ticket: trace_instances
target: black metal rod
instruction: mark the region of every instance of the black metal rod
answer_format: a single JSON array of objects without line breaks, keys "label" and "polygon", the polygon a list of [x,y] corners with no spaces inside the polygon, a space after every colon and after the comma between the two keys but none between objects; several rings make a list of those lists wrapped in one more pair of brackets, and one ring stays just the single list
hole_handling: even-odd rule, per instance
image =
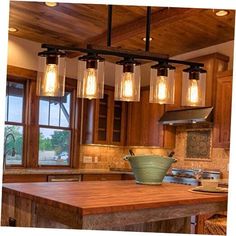
[{"label": "black metal rod", "polygon": [[102,55],[111,55],[119,57],[131,57],[136,59],[140,59],[153,61],[157,61],[157,62],[161,61],[165,61],[170,63],[187,65],[192,66],[197,66],[202,67],[205,65],[202,63],[187,61],[176,60],[168,59],[170,58],[166,55],[161,55],[157,56],[153,53],[149,52],[134,52],[126,50],[126,51],[118,49],[114,49],[113,51],[110,49],[105,50],[107,49],[85,48],[81,48],[64,46],[47,44],[42,44],[42,48],[46,48],[48,49],[52,48],[61,50],[70,51],[78,51],[84,53],[94,53]]},{"label": "black metal rod", "polygon": [[150,36],[151,20],[151,7],[147,7],[146,23],[146,38],[145,51],[149,51],[150,45]]},{"label": "black metal rod", "polygon": [[107,46],[110,47],[111,45],[111,40],[112,24],[112,5],[108,5],[108,15],[107,30]]}]

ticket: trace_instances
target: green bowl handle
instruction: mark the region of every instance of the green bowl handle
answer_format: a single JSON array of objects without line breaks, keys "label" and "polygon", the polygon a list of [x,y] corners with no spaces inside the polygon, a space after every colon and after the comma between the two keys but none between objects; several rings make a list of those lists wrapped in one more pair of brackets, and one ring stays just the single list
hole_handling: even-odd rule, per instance
[{"label": "green bowl handle", "polygon": [[124,155],[123,160],[128,161],[130,157],[129,155],[126,156],[125,157]]},{"label": "green bowl handle", "polygon": [[176,163],[177,161],[177,159],[173,159],[173,163]]}]

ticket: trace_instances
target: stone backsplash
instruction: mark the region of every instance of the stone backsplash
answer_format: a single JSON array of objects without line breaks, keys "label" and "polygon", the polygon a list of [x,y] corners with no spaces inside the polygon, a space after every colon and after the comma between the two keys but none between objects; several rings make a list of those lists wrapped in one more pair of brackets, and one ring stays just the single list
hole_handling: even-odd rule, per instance
[{"label": "stone backsplash", "polygon": [[[119,146],[103,145],[82,145],[80,149],[80,168],[83,169],[109,169],[110,167],[115,168],[121,168],[130,169],[130,166],[128,162],[123,160],[123,157],[128,154],[129,149],[133,149],[132,150],[136,155],[141,154],[149,154],[166,155],[169,150],[160,148],[152,147],[146,148],[148,147],[123,147]],[[83,157],[86,156],[91,156],[93,161],[93,163],[84,163],[83,161]],[[97,158],[97,163],[95,163],[95,162]]]},{"label": "stone backsplash", "polygon": [[[174,167],[185,168],[198,168],[209,169],[220,170],[222,173],[222,177],[224,178],[228,178],[228,169],[227,171],[229,160],[229,150],[226,150],[222,148],[212,148],[210,142],[210,155],[208,159],[206,158],[205,160],[197,159],[194,160],[186,158],[187,144],[187,133],[188,129],[185,127],[178,127],[176,131],[176,139],[175,158],[177,159],[177,163],[173,165]],[[200,144],[196,142],[196,146]],[[211,132],[213,131],[210,128]]]},{"label": "stone backsplash", "polygon": [[[153,147],[126,147],[106,145],[82,145],[80,149],[80,169],[109,169],[110,167],[117,168],[130,169],[130,166],[128,162],[123,160],[123,157],[128,154],[130,148],[136,155],[141,154],[149,154],[166,155],[171,150],[161,148]],[[227,171],[229,160],[229,151],[221,148],[209,148],[211,149],[209,158],[205,160],[198,159],[194,160],[190,159],[186,159],[187,141],[187,127],[178,127],[176,134],[176,144],[175,153],[174,157],[177,159],[177,163],[173,164],[173,167],[186,168],[199,168],[219,170],[222,172],[222,178],[228,178],[228,169]],[[91,156],[93,161],[92,163],[83,163],[83,156]]]}]

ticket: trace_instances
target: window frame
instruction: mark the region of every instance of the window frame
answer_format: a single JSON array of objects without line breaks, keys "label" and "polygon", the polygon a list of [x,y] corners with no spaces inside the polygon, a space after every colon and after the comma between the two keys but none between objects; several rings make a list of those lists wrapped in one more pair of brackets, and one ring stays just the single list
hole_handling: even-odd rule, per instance
[{"label": "window frame", "polygon": [[[24,83],[25,85],[24,95],[23,116],[24,123],[23,130],[23,146],[22,165],[7,165],[6,168],[24,168],[47,169],[64,169],[79,168],[80,164],[80,137],[81,123],[82,99],[77,98],[76,94],[77,86],[77,80],[70,78],[66,78],[65,90],[72,93],[71,98],[70,110],[71,108],[70,121],[71,126],[69,129],[71,130],[70,151],[70,165],[38,165],[39,135],[39,98],[36,94],[36,89],[37,71],[32,70],[14,66],[8,64],[7,73],[7,81]],[[51,128],[59,128],[54,126]],[[49,128],[48,126],[44,128]]]},{"label": "window frame", "polygon": [[6,86],[5,95],[7,95],[7,82],[12,82],[22,84],[24,88],[23,100],[22,113],[22,122],[17,122],[5,121],[4,124],[4,128],[6,125],[10,125],[21,126],[23,130],[22,134],[23,138],[22,151],[22,160],[21,164],[6,164],[6,169],[10,168],[14,168],[25,167],[26,165],[26,150],[25,143],[27,142],[26,131],[26,115],[27,117],[25,110],[26,110],[27,90],[27,81],[24,80],[20,78],[16,78],[8,75],[7,77]]},{"label": "window frame", "polygon": [[[40,129],[41,128],[53,129],[64,130],[70,131],[70,139],[69,156],[69,161],[68,165],[40,165],[39,162],[39,156],[38,154],[37,160],[37,166],[41,168],[42,167],[54,167],[58,168],[61,167],[65,168],[68,167],[72,167],[72,155],[73,157],[72,148],[72,142],[73,132],[74,132],[72,127],[74,126],[72,125],[73,119],[72,120],[73,113],[73,104],[72,104],[75,100],[74,95],[75,97],[75,91],[72,89],[65,86],[65,92],[69,92],[71,93],[70,110],[70,116],[69,125],[68,127],[64,127],[49,125],[43,125],[39,124],[39,116],[40,110],[40,106],[39,104],[38,115],[38,139],[39,139]],[[40,101],[40,96],[39,98],[39,103]],[[39,147],[38,149],[38,153],[39,153]],[[39,144],[39,140],[38,141]]]}]

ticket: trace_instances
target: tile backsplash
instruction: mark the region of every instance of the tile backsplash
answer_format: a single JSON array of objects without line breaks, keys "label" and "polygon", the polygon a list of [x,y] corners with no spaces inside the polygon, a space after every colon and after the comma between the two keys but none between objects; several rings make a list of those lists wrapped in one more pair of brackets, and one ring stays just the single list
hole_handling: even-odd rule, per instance
[{"label": "tile backsplash", "polygon": [[[80,169],[108,169],[111,167],[115,168],[119,168],[130,169],[130,166],[128,162],[123,160],[123,157],[128,154],[130,148],[136,155],[141,154],[148,154],[167,155],[167,152],[171,151],[171,150],[160,148],[143,146],[145,147],[126,147],[107,145],[82,145],[80,149]],[[228,173],[229,151],[222,148],[211,148],[210,157],[208,160],[202,160],[200,159],[194,160],[186,158],[187,142],[187,131],[186,127],[178,127],[176,131],[176,142],[175,153],[174,157],[177,159],[177,163],[173,164],[173,167],[186,168],[199,168],[219,170],[223,173],[222,178],[228,178]],[[84,157],[90,157],[92,163],[84,163]]]},{"label": "tile backsplash", "polygon": [[[128,162],[123,160],[123,157],[128,154],[129,149],[133,149],[132,150],[136,155],[141,154],[149,154],[166,155],[169,150],[167,149],[158,148],[154,147],[146,148],[148,147],[123,147],[119,146],[103,145],[82,145],[80,149],[80,168],[85,169],[109,169],[110,167],[130,169],[130,166]],[[92,157],[92,163],[84,163],[83,159],[85,155],[86,156]],[[97,162],[96,164],[96,160],[97,158]]]},{"label": "tile backsplash", "polygon": [[207,161],[207,159],[203,160],[200,159],[194,160],[186,158],[187,143],[187,133],[188,129],[185,127],[178,127],[176,131],[176,139],[175,158],[177,159],[177,163],[173,165],[173,166],[181,168],[198,168],[209,169],[220,170],[222,173],[222,177],[224,178],[228,178],[228,169],[227,171],[229,160],[229,150],[226,150],[222,148],[214,148],[210,147],[211,151],[210,157]]}]

